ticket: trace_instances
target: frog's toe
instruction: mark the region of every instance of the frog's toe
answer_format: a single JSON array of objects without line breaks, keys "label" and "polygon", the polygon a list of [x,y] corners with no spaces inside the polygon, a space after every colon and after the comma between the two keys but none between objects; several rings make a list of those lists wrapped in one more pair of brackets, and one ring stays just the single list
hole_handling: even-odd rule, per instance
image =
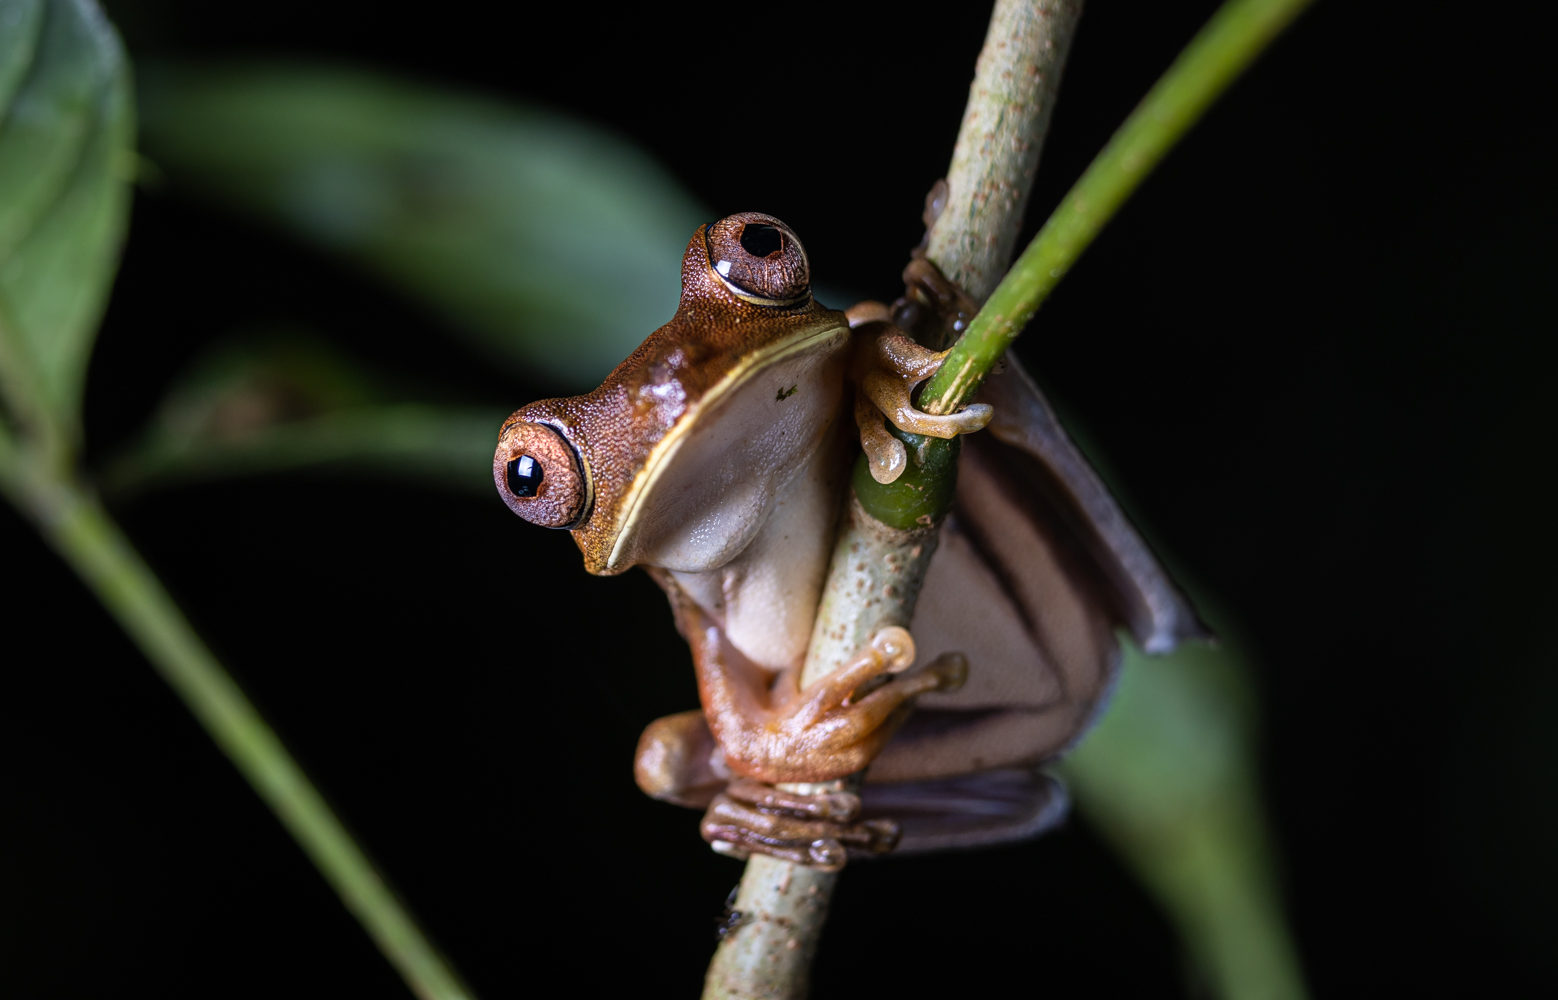
[{"label": "frog's toe", "polygon": [[864,393],[880,412],[901,430],[926,436],[947,439],[983,429],[993,417],[993,408],[987,404],[972,404],[953,414],[930,414],[916,408],[911,401],[910,392],[914,384],[884,372],[872,372],[864,378],[862,386]]},{"label": "frog's toe", "polygon": [[[914,407],[912,399],[913,388],[938,371],[948,352],[934,352],[918,345],[893,328],[877,336],[863,356],[858,376],[862,394],[894,425],[906,432],[947,439],[982,429],[991,419],[994,410],[986,404],[973,404],[954,414],[931,414]],[[864,439],[866,422],[862,419],[857,402],[857,422],[861,423]]]},{"label": "frog's toe", "polygon": [[884,675],[900,673],[912,665],[916,656],[916,648],[911,634],[900,626],[890,626],[879,630],[867,645],[849,662],[811,684],[804,693],[804,698],[792,716],[799,729],[807,729],[821,722],[854,695]]},{"label": "frog's toe", "polygon": [[[895,678],[845,706],[846,719],[838,734],[843,739],[864,741],[874,736],[880,739],[882,727],[889,726],[889,734],[904,717],[900,710],[907,712],[906,705],[920,695],[938,691],[953,691],[963,686],[969,670],[967,656],[954,652],[943,654],[919,670]],[[900,713],[895,722],[894,713]]]},{"label": "frog's toe", "polygon": [[812,794],[795,793],[749,778],[737,778],[726,787],[725,794],[732,799],[760,809],[778,810],[798,816],[816,820],[849,823],[857,819],[861,808],[860,797],[850,791],[828,791]]},{"label": "frog's toe", "polygon": [[[849,848],[878,854],[891,851],[899,838],[899,825],[891,820],[853,821],[860,803],[854,794],[825,792],[817,796],[787,792],[750,780],[715,798],[701,823],[701,833],[716,851],[740,858],[758,853],[828,871],[836,871],[844,866]],[[853,804],[853,810],[846,811],[850,821],[816,817],[835,814],[839,808]]]},{"label": "frog's toe", "polygon": [[897,427],[904,431],[936,438],[948,439],[983,429],[993,417],[993,408],[987,404],[972,404],[954,414],[938,415],[928,414],[909,405],[906,393],[903,402],[890,411],[884,411]]},{"label": "frog's toe", "polygon": [[887,431],[882,413],[863,392],[857,395],[855,416],[860,435],[861,446],[867,457],[869,470],[876,481],[885,485],[896,481],[907,466],[907,452],[903,443]]}]

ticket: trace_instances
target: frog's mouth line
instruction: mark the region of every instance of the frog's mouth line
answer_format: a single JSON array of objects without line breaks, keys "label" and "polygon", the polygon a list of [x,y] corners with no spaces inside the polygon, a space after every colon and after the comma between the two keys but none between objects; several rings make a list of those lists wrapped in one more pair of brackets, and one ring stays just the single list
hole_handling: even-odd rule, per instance
[{"label": "frog's mouth line", "polygon": [[748,356],[711,387],[682,417],[675,428],[657,443],[630,487],[620,510],[616,539],[605,566],[607,573],[616,570],[628,549],[642,511],[644,497],[648,495],[704,412],[716,408],[759,372],[792,356],[803,353],[834,339],[848,339],[849,326],[842,324],[803,332],[791,339],[780,341]]}]

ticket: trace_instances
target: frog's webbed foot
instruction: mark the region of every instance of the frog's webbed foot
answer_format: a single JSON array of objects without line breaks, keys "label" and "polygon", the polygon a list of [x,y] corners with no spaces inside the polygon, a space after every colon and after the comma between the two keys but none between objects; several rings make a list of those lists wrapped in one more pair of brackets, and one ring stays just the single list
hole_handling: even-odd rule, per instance
[{"label": "frog's webbed foot", "polygon": [[886,430],[884,416],[901,430],[930,437],[946,439],[983,429],[994,413],[988,404],[973,404],[954,414],[936,415],[917,409],[912,402],[912,390],[939,369],[948,352],[933,352],[913,342],[887,320],[887,308],[877,303],[862,303],[848,311],[850,320],[864,340],[857,363],[858,388],[855,414],[873,477],[884,484],[896,481],[908,463],[904,444]]},{"label": "frog's webbed foot", "polygon": [[899,839],[899,824],[889,819],[858,821],[861,805],[859,796],[849,791],[823,791],[810,794],[783,790],[751,779],[737,779],[713,800],[701,824],[702,835],[717,852],[741,858],[758,853],[832,872],[844,866],[849,848],[879,854],[891,851]]},{"label": "frog's webbed foot", "polygon": [[745,859],[754,852],[833,871],[842,865],[849,849],[881,854],[893,849],[899,837],[899,823],[886,818],[860,822],[861,801],[857,793],[839,789],[812,786],[805,792],[786,790],[748,778],[731,779],[722,749],[712,736],[700,709],[661,718],[648,725],[641,738],[635,760],[635,777],[641,789],[655,799],[707,810],[701,825],[702,835],[717,852]]},{"label": "frog's webbed foot", "polygon": [[[843,760],[851,770],[862,770],[890,738],[918,694],[961,687],[968,673],[967,659],[958,653],[945,654],[914,674],[898,675],[914,660],[914,644],[905,629],[892,627],[881,630],[859,657],[807,688],[798,706],[779,726],[802,737],[793,742],[795,758],[836,771]],[[889,819],[859,820],[860,796],[839,787],[796,791],[749,778],[734,780],[711,804],[700,827],[704,837],[719,852],[743,858],[755,852],[829,871],[841,869],[850,849],[878,854],[890,852],[899,841],[899,823]],[[819,732],[828,738],[826,746],[808,738]]]}]

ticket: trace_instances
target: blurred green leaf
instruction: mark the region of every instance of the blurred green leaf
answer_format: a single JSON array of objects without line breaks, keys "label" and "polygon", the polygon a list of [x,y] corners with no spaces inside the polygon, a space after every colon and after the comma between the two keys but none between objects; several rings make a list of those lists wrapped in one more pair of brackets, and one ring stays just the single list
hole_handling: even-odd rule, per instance
[{"label": "blurred green leaf", "polygon": [[358,71],[322,66],[261,64],[235,67],[165,66],[142,73],[141,100],[145,149],[174,182],[340,252],[434,305],[516,367],[572,387],[593,386],[677,307],[681,253],[705,215],[664,170],[632,145],[602,130],[555,114]]},{"label": "blurred green leaf", "polygon": [[122,496],[149,488],[210,479],[330,466],[438,482],[492,494],[490,464],[504,410],[416,401],[408,390],[377,376],[319,340],[296,332],[246,338],[220,347],[195,364],[171,390],[137,444],[108,464],[99,479],[106,493]]},{"label": "blurred green leaf", "polygon": [[86,364],[113,275],[126,225],[134,127],[127,65],[116,35],[96,5],[86,0],[0,0],[0,193],[0,372],[0,383],[12,418],[40,432],[76,437]]},{"label": "blurred green leaf", "polygon": [[1108,711],[1075,754],[1061,765],[1082,813],[1118,849],[1172,917],[1212,995],[1228,1000],[1300,1000],[1307,995],[1298,960],[1288,935],[1275,876],[1274,851],[1264,817],[1255,762],[1256,699],[1251,687],[1247,654],[1220,621],[1212,621],[1223,638],[1217,647],[1194,643],[1169,656],[1149,658],[1128,646],[1122,675]]}]

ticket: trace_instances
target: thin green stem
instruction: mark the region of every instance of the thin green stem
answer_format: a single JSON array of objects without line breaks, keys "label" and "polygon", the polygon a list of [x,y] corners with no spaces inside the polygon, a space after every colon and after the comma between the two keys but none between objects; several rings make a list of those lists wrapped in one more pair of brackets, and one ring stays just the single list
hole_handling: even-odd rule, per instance
[{"label": "thin green stem", "polygon": [[46,474],[28,476],[12,451],[0,472],[0,483],[35,521],[48,540],[94,592],[290,832],[417,995],[424,1000],[464,1000],[472,995],[427,938],[273,731],[196,634],[152,571],[143,561],[93,494],[79,485]]},{"label": "thin green stem", "polygon": [[952,413],[971,400],[980,383],[1070,267],[1169,150],[1246,67],[1268,46],[1311,0],[1228,0],[1191,42],[1086,170],[1001,282],[920,396],[920,407],[930,413]]}]

